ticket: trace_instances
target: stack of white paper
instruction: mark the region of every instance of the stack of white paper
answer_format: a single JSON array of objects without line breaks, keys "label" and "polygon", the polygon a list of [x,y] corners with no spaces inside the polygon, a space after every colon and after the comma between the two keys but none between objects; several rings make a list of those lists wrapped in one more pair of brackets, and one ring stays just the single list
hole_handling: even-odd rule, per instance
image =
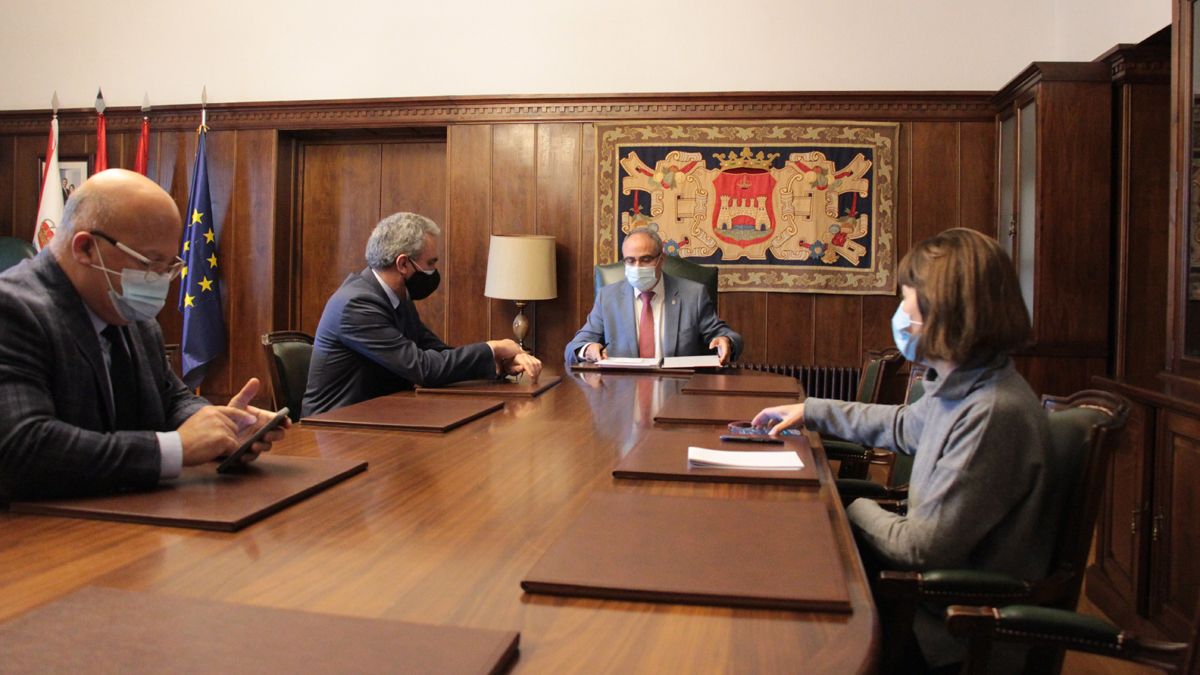
[{"label": "stack of white paper", "polygon": [[796,451],[726,451],[696,447],[688,447],[688,461],[690,466],[697,468],[726,468],[764,470],[801,470],[804,466]]},{"label": "stack of white paper", "polygon": [[721,367],[720,358],[716,355],[702,355],[699,356],[667,357],[663,359],[662,368],[717,368]]}]

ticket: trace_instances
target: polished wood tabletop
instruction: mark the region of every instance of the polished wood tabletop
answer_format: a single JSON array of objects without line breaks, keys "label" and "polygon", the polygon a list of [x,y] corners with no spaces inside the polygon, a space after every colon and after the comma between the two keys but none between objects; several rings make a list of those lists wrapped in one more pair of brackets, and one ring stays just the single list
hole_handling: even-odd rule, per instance
[{"label": "polished wood tabletop", "polygon": [[[653,425],[653,414],[685,381],[679,378],[590,372],[565,375],[563,383],[535,399],[507,401],[503,410],[444,434],[293,428],[274,453],[369,460],[370,470],[239,532],[223,533],[43,516],[0,514],[0,621],[89,585],[335,614],[520,631],[520,653],[515,672],[861,672],[871,670],[878,653],[879,625],[860,562],[822,452],[816,451],[821,488],[616,480],[610,469]],[[751,500],[816,500],[828,507],[851,597],[852,614],[758,610],[553,597],[522,593],[521,580],[596,490]],[[801,531],[773,533],[777,536],[805,536]]]}]

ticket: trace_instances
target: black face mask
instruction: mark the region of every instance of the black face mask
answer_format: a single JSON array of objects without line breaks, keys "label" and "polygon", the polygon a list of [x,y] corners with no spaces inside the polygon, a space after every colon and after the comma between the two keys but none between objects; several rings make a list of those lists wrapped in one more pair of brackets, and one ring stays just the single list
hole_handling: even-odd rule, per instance
[{"label": "black face mask", "polygon": [[417,272],[406,280],[405,285],[408,293],[413,300],[421,300],[432,294],[438,287],[440,283],[440,274],[438,270],[434,269],[427,272],[410,260],[410,262]]}]

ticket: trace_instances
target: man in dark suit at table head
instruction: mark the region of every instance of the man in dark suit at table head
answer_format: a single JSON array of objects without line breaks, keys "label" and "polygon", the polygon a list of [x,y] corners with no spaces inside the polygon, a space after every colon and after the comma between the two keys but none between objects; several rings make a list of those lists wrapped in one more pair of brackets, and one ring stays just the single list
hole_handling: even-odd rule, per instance
[{"label": "man in dark suit at table head", "polygon": [[638,228],[629,232],[621,247],[627,280],[602,287],[585,324],[566,347],[564,358],[568,366],[582,361],[593,362],[610,356],[652,358],[702,355],[715,351],[723,365],[736,358],[742,349],[742,337],[717,317],[713,302],[702,284],[663,273],[664,258],[662,240],[656,232],[646,228]]},{"label": "man in dark suit at table head", "polygon": [[[71,195],[52,243],[37,255],[0,275],[0,419],[0,500],[88,494],[123,489],[147,489],[179,474],[181,467],[205,463],[233,450],[272,415],[247,405],[259,389],[258,379],[251,379],[228,406],[213,406],[190,392],[166,364],[161,330],[154,318],[165,303],[170,282],[184,270],[176,252],[183,224],[173,199],[152,181],[136,173],[115,169],[96,174]],[[269,433],[253,450],[259,453],[284,436],[282,430]]]},{"label": "man in dark suit at table head", "polygon": [[409,389],[414,385],[437,386],[465,380],[493,378],[505,374],[529,374],[535,382],[541,370],[541,363],[511,339],[495,340],[451,348],[422,323],[414,302],[430,295],[439,286],[437,239],[442,231],[429,217],[403,211],[384,218],[375,227],[366,246],[366,268],[349,276],[326,304],[318,326],[303,406],[303,415],[313,415],[383,395]]}]

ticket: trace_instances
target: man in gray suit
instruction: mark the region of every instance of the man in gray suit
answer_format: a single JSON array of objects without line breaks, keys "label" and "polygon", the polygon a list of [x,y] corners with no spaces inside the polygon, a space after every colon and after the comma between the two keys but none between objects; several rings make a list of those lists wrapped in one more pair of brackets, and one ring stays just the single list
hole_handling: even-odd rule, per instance
[{"label": "man in gray suit", "polygon": [[349,275],[325,305],[317,330],[302,411],[307,416],[419,386],[438,386],[464,380],[494,378],[502,374],[527,374],[536,382],[542,363],[510,339],[474,343],[452,349],[422,323],[414,301],[429,296],[439,286],[437,239],[442,230],[430,219],[415,213],[401,212],[384,217],[374,228],[365,249],[367,268]]},{"label": "man in gray suit", "polygon": [[[170,196],[147,177],[115,168],[95,175],[71,195],[52,243],[37,255],[0,275],[0,457],[0,500],[80,495],[126,489],[148,489],[179,474],[181,467],[205,463],[233,450],[272,415],[247,404],[258,391],[259,381],[252,378],[228,406],[213,406],[191,393],[167,366],[161,330],[154,318],[164,304],[170,283],[183,269],[176,253],[182,226],[179,210]],[[284,436],[278,429],[252,448],[259,453]]]},{"label": "man in gray suit", "polygon": [[723,365],[736,358],[742,350],[742,337],[717,317],[712,301],[703,285],[693,281],[663,274],[662,270],[664,259],[661,239],[657,233],[644,227],[629,232],[621,247],[627,281],[608,285],[601,289],[585,324],[566,347],[564,358],[568,366],[582,361],[593,362],[609,356],[653,358],[701,355],[716,352]]}]

